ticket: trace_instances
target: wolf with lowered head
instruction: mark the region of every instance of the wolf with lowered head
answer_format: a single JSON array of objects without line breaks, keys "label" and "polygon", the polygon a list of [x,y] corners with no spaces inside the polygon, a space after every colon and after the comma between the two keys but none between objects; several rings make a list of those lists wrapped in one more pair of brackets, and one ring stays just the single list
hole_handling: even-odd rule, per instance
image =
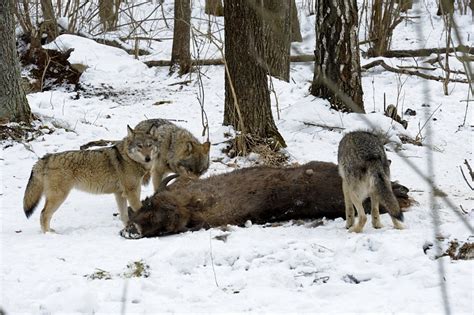
[{"label": "wolf with lowered head", "polygon": [[149,172],[157,157],[158,151],[157,142],[152,134],[155,127],[151,127],[147,130],[134,130],[127,126],[128,133],[126,137],[111,147],[89,150],[68,151],[52,154],[48,154],[43,157],[33,166],[23,199],[23,208],[27,217],[31,216],[44,194],[46,201],[40,217],[41,228],[43,232],[53,231],[50,226],[50,222],[54,213],[65,200],[69,193],[74,188],[96,194],[114,194],[120,213],[120,218],[125,225],[128,221],[127,202],[135,212],[142,206],[140,198],[142,180],[145,174]]},{"label": "wolf with lowered head", "polygon": [[135,130],[140,131],[152,130],[151,133],[158,143],[158,156],[152,165],[151,174],[154,190],[156,191],[160,185],[164,175],[171,172],[186,175],[201,176],[209,167],[209,155],[210,143],[206,142],[202,144],[195,138],[191,132],[174,124],[168,120],[164,119],[149,119],[141,122],[136,125]]},{"label": "wolf with lowered head", "polygon": [[[402,229],[403,214],[394,195],[390,181],[390,163],[386,155],[383,144],[378,135],[364,131],[356,131],[346,134],[339,143],[338,152],[338,169],[339,173],[342,178],[342,188],[344,197],[346,216],[346,227],[352,232],[361,233],[367,220],[363,205],[363,201],[370,196],[371,204],[371,208],[372,224],[374,228],[381,228],[379,205],[382,204],[387,210],[396,229]],[[354,205],[358,215],[358,221],[355,225],[354,210]]]}]

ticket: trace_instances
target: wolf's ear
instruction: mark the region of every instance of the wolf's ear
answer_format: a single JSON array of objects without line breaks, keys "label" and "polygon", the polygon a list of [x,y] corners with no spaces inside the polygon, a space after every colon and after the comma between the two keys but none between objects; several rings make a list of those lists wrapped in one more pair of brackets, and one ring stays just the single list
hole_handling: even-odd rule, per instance
[{"label": "wolf's ear", "polygon": [[134,132],[132,128],[128,125],[127,126],[127,134],[130,138],[131,137],[134,135]]},{"label": "wolf's ear", "polygon": [[154,135],[156,131],[157,127],[154,125],[152,125],[149,129],[147,133],[151,135]]},{"label": "wolf's ear", "polygon": [[193,142],[189,141],[188,141],[187,145],[186,149],[187,147],[187,153],[189,153],[189,154],[193,152],[194,148],[193,146]]},{"label": "wolf's ear", "polygon": [[205,142],[203,145],[204,151],[205,153],[209,153],[210,148],[210,144],[211,145],[209,141]]}]

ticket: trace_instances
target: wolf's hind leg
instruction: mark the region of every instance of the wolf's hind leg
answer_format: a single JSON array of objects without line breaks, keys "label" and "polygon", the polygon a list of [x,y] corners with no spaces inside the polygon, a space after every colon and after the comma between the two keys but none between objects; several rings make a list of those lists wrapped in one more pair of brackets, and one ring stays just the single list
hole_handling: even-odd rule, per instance
[{"label": "wolf's hind leg", "polygon": [[68,196],[69,190],[61,190],[55,189],[57,190],[47,192],[45,205],[40,216],[40,220],[41,228],[43,233],[50,232],[54,232],[54,230],[50,228],[50,222],[54,213],[60,206]]},{"label": "wolf's hind leg", "polygon": [[379,209],[380,203],[376,195],[377,194],[372,194],[370,200],[371,198],[371,210],[372,226],[377,229],[384,227],[380,220],[380,214]]},{"label": "wolf's hind leg", "polygon": [[350,197],[349,190],[344,180],[342,185],[344,197],[345,206],[346,222],[346,229],[349,229],[354,223],[354,209],[353,204]]},{"label": "wolf's hind leg", "polygon": [[398,220],[395,218],[391,217],[393,224],[395,229],[400,229],[398,230],[404,229],[404,227],[402,223]]},{"label": "wolf's hind leg", "polygon": [[352,202],[357,210],[358,218],[356,225],[352,226],[349,231],[352,232],[358,233],[362,232],[364,227],[367,220],[367,218],[363,205],[361,201],[354,193],[350,193]]}]

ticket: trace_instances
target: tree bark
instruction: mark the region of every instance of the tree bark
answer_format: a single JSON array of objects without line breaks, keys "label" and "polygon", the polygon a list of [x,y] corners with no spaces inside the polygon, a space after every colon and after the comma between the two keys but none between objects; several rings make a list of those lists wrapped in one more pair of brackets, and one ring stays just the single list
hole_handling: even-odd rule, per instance
[{"label": "tree bark", "polygon": [[24,91],[21,86],[21,82],[19,62],[16,50],[16,44],[13,7],[15,5],[14,0],[5,0],[0,2],[0,92],[0,122],[25,122],[30,123],[32,119],[31,111]]},{"label": "tree bark", "polygon": [[104,31],[112,31],[116,29],[120,4],[120,0],[99,0],[99,15],[101,23],[103,27]]},{"label": "tree bark", "polygon": [[256,10],[259,0],[226,0],[224,4],[225,36],[226,67],[225,86],[225,96],[224,125],[232,125],[236,130],[240,131],[245,135],[249,135],[264,139],[272,139],[282,147],[286,145],[274,122],[271,110],[270,94],[268,86],[267,70],[260,53],[263,49],[263,26],[262,19]]},{"label": "tree bark", "polygon": [[298,11],[296,5],[295,0],[291,0],[291,42],[301,42],[303,41],[300,29],[300,27],[298,15]]},{"label": "tree bark", "polygon": [[40,37],[42,32],[45,32],[47,35],[47,42],[53,42],[59,34],[57,21],[51,0],[41,0],[41,5],[44,22],[43,20],[40,30]]},{"label": "tree bark", "polygon": [[291,28],[290,26],[291,8],[291,0],[263,0],[263,8],[255,6],[263,21],[263,32],[264,36],[263,43],[264,44],[263,51],[264,59],[268,70],[271,75],[289,83],[290,71]]},{"label": "tree bark", "polygon": [[[339,0],[335,1],[316,1],[316,32],[315,69],[313,81],[311,88],[311,94],[328,100],[334,109],[349,112],[364,112],[362,86],[361,86],[360,63],[357,26],[357,7],[356,0]],[[352,106],[350,101],[345,100],[344,94],[348,96],[353,103]]]},{"label": "tree bark", "polygon": [[206,0],[205,3],[205,13],[211,15],[218,16],[222,16],[224,15],[224,11],[221,0]]},{"label": "tree bark", "polygon": [[188,73],[191,68],[190,41],[190,23],[191,11],[190,0],[175,0],[174,9],[174,31],[172,49],[170,73],[178,72],[181,75]]}]

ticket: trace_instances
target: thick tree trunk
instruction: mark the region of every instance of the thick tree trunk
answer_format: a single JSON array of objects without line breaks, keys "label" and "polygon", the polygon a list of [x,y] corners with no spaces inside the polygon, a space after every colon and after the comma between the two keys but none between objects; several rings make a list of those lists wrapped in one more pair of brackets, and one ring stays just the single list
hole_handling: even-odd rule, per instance
[{"label": "thick tree trunk", "polygon": [[272,138],[281,146],[285,146],[284,140],[279,133],[273,119],[270,100],[266,67],[259,52],[263,51],[263,43],[262,20],[256,9],[259,1],[253,0],[226,0],[224,4],[226,64],[224,124],[233,126],[244,134],[248,134],[264,139]]},{"label": "thick tree trunk", "polygon": [[190,23],[191,11],[190,0],[175,0],[174,10],[174,29],[170,73],[174,73],[177,69],[180,76],[189,72],[191,68],[190,41]]},{"label": "thick tree trunk", "polygon": [[31,112],[24,92],[21,86],[20,70],[18,57],[16,50],[16,44],[14,24],[14,14],[13,12],[14,0],[2,0],[0,3],[0,89],[0,122],[19,122],[21,121],[29,123],[32,118]]},{"label": "thick tree trunk", "polygon": [[120,4],[120,0],[99,0],[99,15],[101,23],[103,27],[104,31],[112,31],[116,29]]},{"label": "thick tree trunk", "polygon": [[[339,0],[335,1],[316,1],[316,31],[315,70],[314,77],[311,89],[311,94],[329,100],[332,108],[339,110],[350,112],[364,112],[360,70],[360,63],[357,26],[358,25],[357,14],[358,14],[356,0]],[[342,93],[346,94],[356,105],[352,106],[347,102],[343,101]]]},{"label": "thick tree trunk", "polygon": [[205,3],[205,13],[211,15],[218,16],[222,16],[224,15],[224,11],[221,0],[206,0]]},{"label": "thick tree trunk", "polygon": [[437,15],[439,16],[443,15],[452,14],[454,13],[454,0],[437,0],[439,1],[438,6]]},{"label": "thick tree trunk", "polygon": [[44,20],[42,23],[40,35],[43,32],[47,34],[47,42],[54,41],[59,34],[57,21],[54,10],[51,0],[41,0],[41,6]]},{"label": "thick tree trunk", "polygon": [[264,36],[263,43],[264,43],[263,52],[265,62],[269,72],[273,76],[285,81],[289,82],[290,71],[291,30],[290,24],[291,10],[291,0],[263,0],[264,8],[256,7],[257,11],[261,12],[260,16],[263,20],[263,32]]},{"label": "thick tree trunk", "polygon": [[298,16],[298,11],[296,5],[295,0],[291,0],[291,42],[301,42],[303,41],[300,29],[299,19]]}]

